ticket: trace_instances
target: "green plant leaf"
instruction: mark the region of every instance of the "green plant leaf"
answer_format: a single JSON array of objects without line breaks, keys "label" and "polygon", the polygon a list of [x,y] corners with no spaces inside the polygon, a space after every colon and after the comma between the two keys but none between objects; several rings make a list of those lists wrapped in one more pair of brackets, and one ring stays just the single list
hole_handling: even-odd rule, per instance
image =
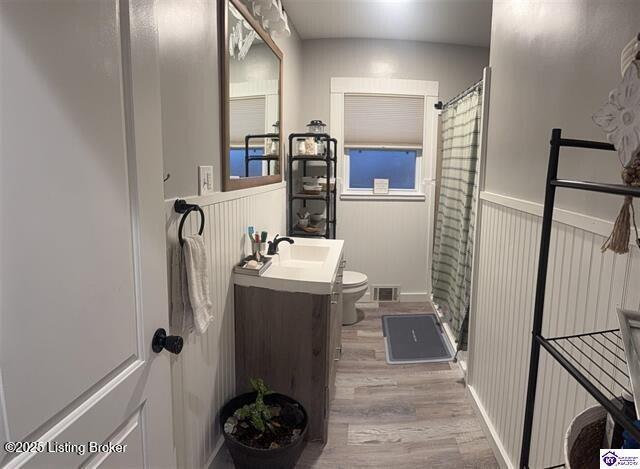
[{"label": "green plant leaf", "polygon": [[262,419],[258,414],[253,414],[251,417],[251,422],[255,429],[262,433],[265,431],[265,423]]},{"label": "green plant leaf", "polygon": [[267,395],[272,393],[272,392],[264,382],[262,379],[258,378],[250,378],[250,382],[253,389],[260,395]]},{"label": "green plant leaf", "polygon": [[244,406],[238,409],[234,412],[234,416],[239,420],[243,420],[249,418],[252,412],[250,405],[244,405]]},{"label": "green plant leaf", "polygon": [[253,389],[257,392],[258,390],[258,379],[254,378],[250,378],[250,383]]},{"label": "green plant leaf", "polygon": [[[247,420],[254,429],[262,434],[268,427],[272,432],[274,428],[268,424],[275,414],[272,409],[264,403],[264,396],[272,393],[261,378],[250,378],[250,383],[257,394],[255,402],[251,404],[246,405],[235,411],[234,416],[239,420]],[[277,411],[279,414],[279,407]]]},{"label": "green plant leaf", "polygon": [[224,425],[224,431],[228,434],[234,434],[236,430],[238,421],[237,420],[234,416],[230,416],[227,420]]}]

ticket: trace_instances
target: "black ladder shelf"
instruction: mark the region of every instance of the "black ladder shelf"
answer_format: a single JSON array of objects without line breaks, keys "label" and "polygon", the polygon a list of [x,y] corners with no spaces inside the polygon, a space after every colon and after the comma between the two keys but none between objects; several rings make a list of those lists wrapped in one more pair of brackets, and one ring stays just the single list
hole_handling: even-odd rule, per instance
[{"label": "black ladder shelf", "polygon": [[555,198],[557,188],[565,188],[636,197],[640,197],[640,188],[614,184],[558,179],[558,166],[561,147],[566,147],[614,151],[614,146],[608,143],[561,138],[561,129],[553,129],[551,138],[538,266],[536,291],[533,316],[532,339],[520,463],[520,468],[529,468],[529,462],[540,353],[541,346],[600,404],[604,407],[613,418],[638,441],[640,441],[640,430],[611,401],[618,397],[614,390],[626,390],[630,392],[630,383],[620,333],[617,329],[558,337],[543,337],[542,331],[546,282]]},{"label": "black ladder shelf", "polygon": [[[336,159],[337,151],[337,140],[326,133],[308,133],[293,133],[289,135],[288,170],[288,235],[300,237],[323,237],[327,239],[336,239],[336,213],[337,169]],[[324,201],[326,210],[326,219],[324,223],[324,229],[317,233],[310,233],[296,227],[294,216],[294,202],[297,200],[301,201],[303,207],[307,207],[307,201],[311,200]],[[302,163],[302,177],[307,176],[307,166],[308,162],[318,162],[326,164],[325,174],[327,182],[326,190],[319,194],[307,194],[296,191],[296,185],[300,182],[295,180],[294,171],[294,163]],[[294,140],[307,137],[315,138],[320,141],[325,141],[324,153],[320,155],[295,155]],[[331,182],[332,174],[335,181],[333,188],[331,188]]]},{"label": "black ladder shelf", "polygon": [[249,177],[249,166],[251,161],[267,162],[267,175],[270,175],[271,167],[271,161],[279,161],[279,155],[275,154],[267,154],[255,156],[249,156],[250,146],[250,141],[254,139],[269,139],[278,141],[281,136],[277,133],[268,133],[264,134],[245,135],[245,177]]}]

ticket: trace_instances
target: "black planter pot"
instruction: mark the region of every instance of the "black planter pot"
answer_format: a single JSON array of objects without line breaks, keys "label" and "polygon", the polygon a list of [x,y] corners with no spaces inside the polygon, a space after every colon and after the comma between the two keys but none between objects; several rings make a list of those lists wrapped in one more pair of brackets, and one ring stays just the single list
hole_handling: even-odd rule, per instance
[{"label": "black planter pot", "polygon": [[223,407],[220,413],[220,423],[227,447],[237,469],[293,469],[306,445],[305,439],[308,429],[308,416],[306,411],[300,403],[290,397],[276,393],[270,394],[264,397],[265,403],[271,405],[297,404],[304,414],[303,428],[300,437],[289,446],[273,449],[258,449],[247,446],[230,437],[224,430],[224,424],[231,415],[240,407],[255,402],[256,392],[239,395],[227,402]]}]

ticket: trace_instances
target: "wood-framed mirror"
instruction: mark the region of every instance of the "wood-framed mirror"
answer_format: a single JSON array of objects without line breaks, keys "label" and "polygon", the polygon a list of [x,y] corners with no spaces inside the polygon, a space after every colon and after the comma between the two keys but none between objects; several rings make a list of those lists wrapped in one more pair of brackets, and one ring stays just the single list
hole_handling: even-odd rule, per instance
[{"label": "wood-framed mirror", "polygon": [[218,0],[218,36],[220,64],[222,189],[229,191],[282,182],[282,156],[283,152],[282,123],[282,53],[270,36],[240,0]]}]

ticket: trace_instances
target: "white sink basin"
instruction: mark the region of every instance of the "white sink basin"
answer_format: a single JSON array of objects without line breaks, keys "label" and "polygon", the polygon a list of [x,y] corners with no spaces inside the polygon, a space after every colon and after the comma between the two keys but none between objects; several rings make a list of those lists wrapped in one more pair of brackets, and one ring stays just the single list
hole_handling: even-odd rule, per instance
[{"label": "white sink basin", "polygon": [[307,269],[315,269],[322,268],[329,256],[331,248],[327,246],[323,246],[293,243],[293,245],[284,242],[279,245],[280,253],[272,258],[273,266]]},{"label": "white sink basin", "polygon": [[342,254],[343,240],[332,240],[308,238],[294,238],[294,244],[283,242],[279,244],[279,254],[272,256],[272,264],[262,276],[256,277],[239,274],[234,276],[236,285],[253,286],[267,288],[280,291],[305,292],[316,294],[330,294],[332,283]]}]

